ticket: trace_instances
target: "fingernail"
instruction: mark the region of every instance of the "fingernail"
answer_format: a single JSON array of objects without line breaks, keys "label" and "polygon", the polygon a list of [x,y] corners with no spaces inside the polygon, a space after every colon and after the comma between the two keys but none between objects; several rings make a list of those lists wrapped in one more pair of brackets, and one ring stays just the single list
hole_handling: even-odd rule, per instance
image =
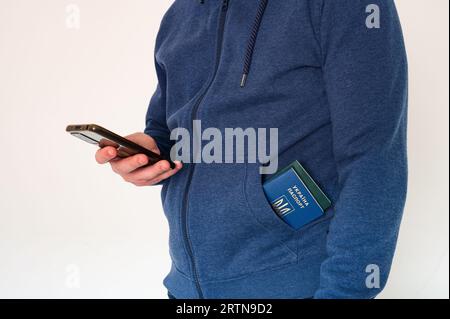
[{"label": "fingernail", "polygon": [[110,150],[112,149],[108,150],[108,155],[110,156],[114,156],[115,154],[114,150]]},{"label": "fingernail", "polygon": [[143,157],[140,157],[138,160],[139,164],[143,165],[147,163],[147,159]]}]

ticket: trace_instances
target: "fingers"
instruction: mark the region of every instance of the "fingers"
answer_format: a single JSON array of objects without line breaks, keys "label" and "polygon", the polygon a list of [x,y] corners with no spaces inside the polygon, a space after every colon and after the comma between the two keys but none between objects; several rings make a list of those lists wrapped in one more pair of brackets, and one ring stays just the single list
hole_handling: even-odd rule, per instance
[{"label": "fingers", "polygon": [[165,161],[160,161],[154,165],[140,169],[127,175],[123,177],[126,181],[132,183],[137,186],[148,186],[157,184],[162,181],[169,178],[177,173],[181,170],[183,166],[181,162],[175,162],[176,166],[173,170],[172,168],[171,170],[169,162]]},{"label": "fingers", "polygon": [[127,175],[141,167],[142,167],[148,164],[148,157],[142,154],[138,154],[138,155],[133,156],[116,161],[110,163],[113,171],[118,174],[122,176]]},{"label": "fingers", "polygon": [[107,147],[100,149],[96,152],[95,156],[97,163],[101,164],[105,164],[117,157],[117,150],[113,147]]},{"label": "fingers", "polygon": [[154,185],[159,183],[164,180],[165,180],[178,173],[182,168],[182,164],[183,163],[175,161],[177,162],[173,162],[176,164],[176,167],[164,173],[149,181],[147,185]]},{"label": "fingers", "polygon": [[[175,162],[176,167],[172,170],[168,161],[161,161],[148,167],[149,159],[145,154],[140,154],[122,159],[118,158],[118,151],[113,147],[108,146],[97,151],[95,155],[96,161],[100,164],[110,163],[112,170],[123,178],[124,180],[137,186],[147,186],[157,184],[164,180],[169,178],[179,172],[183,166],[181,162]],[[143,133],[136,133],[125,137],[128,139],[158,154],[160,154],[156,141],[151,137]]]},{"label": "fingers", "polygon": [[[157,154],[160,154],[157,144],[154,139],[146,134],[142,133],[136,133],[125,137],[128,139],[148,149]],[[117,157],[117,149],[111,146],[107,146],[97,151],[95,156],[96,160],[99,164],[105,164],[109,162]]]}]

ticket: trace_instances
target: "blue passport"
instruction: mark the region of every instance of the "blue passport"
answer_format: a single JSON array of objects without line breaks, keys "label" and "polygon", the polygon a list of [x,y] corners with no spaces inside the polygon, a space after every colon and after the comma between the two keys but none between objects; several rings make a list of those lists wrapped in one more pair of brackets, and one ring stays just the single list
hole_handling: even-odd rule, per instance
[{"label": "blue passport", "polygon": [[285,221],[288,225],[297,230],[323,216],[328,208],[331,207],[331,202],[328,198],[303,167],[300,163],[296,161],[270,178],[262,185],[267,198],[276,214]]}]

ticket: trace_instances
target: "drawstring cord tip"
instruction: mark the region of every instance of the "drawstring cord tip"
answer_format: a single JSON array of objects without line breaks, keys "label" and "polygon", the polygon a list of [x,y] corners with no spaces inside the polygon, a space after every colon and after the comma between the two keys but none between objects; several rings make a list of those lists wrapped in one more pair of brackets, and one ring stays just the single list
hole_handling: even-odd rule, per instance
[{"label": "drawstring cord tip", "polygon": [[241,85],[240,83],[241,88],[244,88],[246,84],[248,76],[249,75],[244,73],[242,76],[241,83]]}]

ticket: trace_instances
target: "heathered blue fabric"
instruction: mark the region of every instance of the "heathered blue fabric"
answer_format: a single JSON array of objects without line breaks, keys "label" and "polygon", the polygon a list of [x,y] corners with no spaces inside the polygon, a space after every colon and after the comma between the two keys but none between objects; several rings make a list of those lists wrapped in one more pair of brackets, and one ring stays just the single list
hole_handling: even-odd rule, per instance
[{"label": "heathered blue fabric", "polygon": [[[186,164],[181,172],[163,183],[162,200],[170,228],[170,250],[173,266],[164,283],[176,298],[373,298],[383,289],[388,278],[405,201],[407,180],[406,136],[407,118],[407,63],[400,23],[392,0],[269,0],[258,34],[250,72],[244,89],[240,85],[246,50],[260,0],[230,0],[224,27],[222,53],[215,73],[219,19],[223,0],[206,0],[204,4],[194,0],[176,0],[163,19],[156,45],[156,63],[159,85],[149,107],[145,132],[156,139],[161,149],[167,153],[173,143],[169,138],[170,131],[178,127],[190,129],[192,121],[191,111],[202,96],[195,119],[201,120],[203,128],[279,128],[279,167],[283,167],[295,160],[301,162],[333,202],[333,206],[322,219],[295,232],[273,212],[263,193],[259,164],[196,164],[190,179],[193,164]],[[366,28],[366,6],[376,4],[380,7],[381,23],[379,30]],[[369,289],[366,285],[367,265],[378,265],[381,276],[380,287]],[[187,201],[182,200],[188,190]]]}]

